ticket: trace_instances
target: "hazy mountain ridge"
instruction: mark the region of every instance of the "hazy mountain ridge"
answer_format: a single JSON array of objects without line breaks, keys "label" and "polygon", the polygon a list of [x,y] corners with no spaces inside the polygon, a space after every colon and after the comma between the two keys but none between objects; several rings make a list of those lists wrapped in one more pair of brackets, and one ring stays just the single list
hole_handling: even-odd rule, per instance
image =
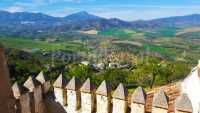
[{"label": "hazy mountain ridge", "polygon": [[109,28],[137,28],[143,29],[165,27],[174,27],[195,26],[199,26],[200,24],[199,19],[200,21],[200,14],[196,14],[185,16],[181,16],[165,18],[151,20],[145,21],[139,21],[129,22],[121,20],[117,18],[114,18],[108,19],[96,16],[88,13],[84,11],[72,14],[65,17],[54,17],[40,13],[19,12],[13,13],[8,12],[4,11],[0,11],[0,33],[6,35],[29,36],[42,33],[46,35],[47,34],[48,35],[52,34],[52,32],[56,33],[60,33],[65,32],[69,30],[79,30],[92,29],[103,30]]},{"label": "hazy mountain ridge", "polygon": [[156,19],[144,21],[136,21],[132,22],[132,25],[136,27],[137,28],[151,28],[166,27],[180,27],[195,26],[199,26],[200,24],[199,19],[200,21],[200,14],[194,14],[190,15],[182,16],[177,16],[165,18]]}]

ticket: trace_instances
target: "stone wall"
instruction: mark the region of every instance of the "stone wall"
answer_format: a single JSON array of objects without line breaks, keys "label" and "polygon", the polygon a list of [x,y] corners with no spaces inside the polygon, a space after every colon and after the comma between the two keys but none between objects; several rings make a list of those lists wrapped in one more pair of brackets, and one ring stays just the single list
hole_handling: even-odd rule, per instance
[{"label": "stone wall", "polygon": [[[49,80],[44,80],[42,82],[36,78],[46,78],[42,72],[35,78],[29,77],[27,81],[22,85],[17,83],[13,84],[13,94],[16,100],[16,105],[15,109],[16,113],[150,113],[148,112],[157,113],[192,113],[193,111],[192,105],[189,98],[188,98],[187,94],[175,92],[178,94],[175,94],[172,90],[177,87],[168,86],[162,87],[150,92],[146,93],[142,87],[138,87],[133,94],[128,94],[127,90],[121,82],[118,87],[113,91],[111,89],[109,85],[106,81],[103,81],[99,87],[95,87],[89,79],[84,82],[82,87],[80,81],[74,77],[68,82],[61,74],[52,86],[52,91],[50,88],[51,86]],[[176,95],[173,100],[169,100],[173,98],[169,95]],[[151,94],[152,100],[148,98]]]}]

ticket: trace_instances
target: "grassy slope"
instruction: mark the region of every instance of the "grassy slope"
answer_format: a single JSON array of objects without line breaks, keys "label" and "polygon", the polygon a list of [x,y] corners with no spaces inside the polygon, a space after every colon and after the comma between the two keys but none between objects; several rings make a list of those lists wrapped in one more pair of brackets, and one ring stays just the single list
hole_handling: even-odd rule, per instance
[{"label": "grassy slope", "polygon": [[82,50],[84,49],[82,44],[78,43],[62,42],[58,43],[58,42],[53,43],[49,43],[44,41],[35,41],[30,39],[18,38],[0,38],[0,42],[1,42],[6,46],[12,48],[14,48],[26,50],[31,50],[36,49],[49,51],[50,50],[73,50],[77,51]]},{"label": "grassy slope", "polygon": [[137,31],[130,29],[124,29],[110,28],[111,29],[107,29],[99,32],[98,34],[101,35],[106,36],[110,36],[122,39],[126,39],[131,38],[137,33]]},{"label": "grassy slope", "polygon": [[144,35],[148,37],[161,37],[170,38],[175,36],[176,34],[177,29],[175,28],[161,28],[154,30],[150,32],[145,32]]},{"label": "grassy slope", "polygon": [[[145,41],[149,39],[147,38],[139,38],[137,34],[141,34],[144,35],[142,31],[142,33],[138,31],[130,29],[120,29],[114,28],[112,29],[108,29],[100,32],[99,34],[101,35],[105,35],[105,37],[106,37],[110,36],[119,38],[121,40],[134,40],[142,44],[142,50],[148,50],[152,52],[156,52],[161,54],[162,56],[166,56],[173,59],[182,58],[184,57],[183,53],[186,52],[186,56],[183,58],[185,59],[189,61],[195,61],[200,58],[199,52],[200,48],[199,42],[200,40],[191,40],[180,38],[173,37],[167,38],[159,37],[158,33],[156,36],[160,38],[153,38],[151,44],[149,41]],[[50,51],[48,50],[63,50],[82,51],[87,50],[88,45],[86,46],[85,46],[81,43],[77,43],[66,41],[62,41],[58,42],[50,43],[43,41],[35,41],[30,39],[18,38],[7,38],[3,37],[5,38],[0,38],[0,42],[2,42],[7,46],[12,48],[16,48],[26,50],[30,50],[37,49]],[[174,31],[178,31],[176,29],[166,28],[160,28],[162,29],[157,29],[157,33],[158,31],[164,36],[169,36],[173,34],[174,36]],[[100,42],[96,40],[96,43],[105,42],[106,42],[107,38],[103,38]],[[128,44],[124,44],[121,48],[130,48]],[[133,50],[138,49],[134,47],[131,47]],[[131,38],[133,37],[137,37],[138,38]],[[134,39],[138,39],[139,40],[136,40]]]},{"label": "grassy slope", "polygon": [[176,35],[181,35],[186,33],[199,32],[200,32],[200,27],[189,27],[191,28],[187,28],[183,29],[176,33]]},{"label": "grassy slope", "polygon": [[143,43],[143,47],[147,50],[159,53],[162,55],[167,56],[169,58],[173,59],[177,56],[176,55],[172,50],[171,52],[169,49],[162,46],[155,45],[150,43],[145,43],[144,45]]}]

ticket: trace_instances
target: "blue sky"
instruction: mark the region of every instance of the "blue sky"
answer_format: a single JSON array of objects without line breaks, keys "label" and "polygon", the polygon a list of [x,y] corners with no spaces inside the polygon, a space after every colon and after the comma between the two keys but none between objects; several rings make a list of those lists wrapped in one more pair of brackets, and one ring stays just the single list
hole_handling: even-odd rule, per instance
[{"label": "blue sky", "polygon": [[141,19],[145,20],[164,17],[175,16],[183,15],[194,14],[200,13],[200,0],[0,0],[0,10],[4,10],[12,12],[20,12],[24,11],[31,12],[39,12],[44,13],[49,15],[62,17],[67,15],[73,13],[81,11],[86,11],[93,14],[104,17],[108,18],[112,18],[114,17],[129,21],[136,20],[141,20]]}]

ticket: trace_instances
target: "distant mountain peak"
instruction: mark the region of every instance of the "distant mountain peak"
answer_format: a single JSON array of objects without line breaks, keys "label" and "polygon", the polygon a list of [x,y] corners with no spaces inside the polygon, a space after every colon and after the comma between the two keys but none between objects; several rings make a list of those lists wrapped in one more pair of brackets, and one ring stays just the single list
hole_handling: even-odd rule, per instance
[{"label": "distant mountain peak", "polygon": [[96,19],[102,19],[102,18],[89,13],[85,11],[79,11],[81,12],[74,13],[65,17],[65,19],[70,20],[90,20],[93,19],[91,20]]},{"label": "distant mountain peak", "polygon": [[85,15],[92,15],[88,13],[89,12],[83,11],[79,11],[81,12],[77,12],[76,14]]}]

